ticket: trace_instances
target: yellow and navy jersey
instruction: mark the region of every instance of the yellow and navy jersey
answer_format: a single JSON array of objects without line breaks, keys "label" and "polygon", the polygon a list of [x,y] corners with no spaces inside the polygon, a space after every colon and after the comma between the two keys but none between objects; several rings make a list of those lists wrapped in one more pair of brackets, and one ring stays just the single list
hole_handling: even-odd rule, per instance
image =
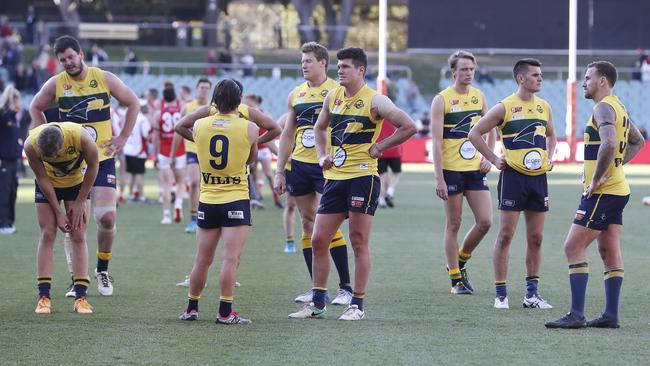
[{"label": "yellow and navy jersey", "polygon": [[[81,140],[82,126],[71,122],[51,122],[53,123],[43,124],[31,130],[28,138],[38,157],[43,163],[47,175],[55,188],[64,188],[73,187],[82,183],[86,165],[83,152],[81,146]],[[53,125],[59,126],[64,136],[64,141],[62,149],[56,157],[42,157],[41,147],[38,144],[37,137],[42,130]]]},{"label": "yellow and navy jersey", "polygon": [[[599,189],[593,193],[604,194],[623,196],[630,194],[630,189],[623,168],[623,160],[627,146],[627,138],[630,127],[630,120],[626,109],[617,96],[612,95],[604,98],[600,103],[604,103],[612,107],[616,115],[615,123],[616,135],[616,147],[613,159],[605,174],[608,178]],[[586,126],[584,134],[584,152],[583,185],[585,190],[591,184],[597,160],[598,151],[601,143],[598,126],[593,122],[593,114],[589,119]]]},{"label": "yellow and navy jersey", "polygon": [[477,151],[468,138],[469,131],[478,121],[481,118],[484,105],[484,101],[481,92],[472,86],[467,94],[460,94],[452,87],[448,87],[439,93],[444,102],[443,136],[442,147],[442,168],[446,170],[461,171],[470,171],[479,170],[480,166],[480,157]]},{"label": "yellow and navy jersey", "polygon": [[[192,100],[185,105],[184,109],[185,115],[187,115],[191,113],[203,105],[198,103],[198,100]],[[187,152],[196,153],[196,148],[194,142],[187,140],[184,141],[185,145],[185,151]]]},{"label": "yellow and navy jersey", "polygon": [[249,156],[251,145],[248,135],[248,129],[249,121],[232,114],[221,114],[217,113],[208,117],[200,119],[194,123],[194,136],[201,173],[200,202],[211,204],[220,204],[243,200],[249,198],[246,162]]},{"label": "yellow and navy jersey", "polygon": [[293,90],[290,95],[290,103],[295,114],[296,118],[296,131],[294,147],[292,154],[292,158],[298,161],[309,163],[318,163],[317,155],[315,150],[314,125],[323,107],[323,102],[328,92],[333,89],[339,86],[339,83],[328,77],[323,84],[317,87],[310,87],[306,81]]},{"label": "yellow and navy jersey", "polygon": [[501,101],[505,109],[505,113],[503,121],[498,128],[503,145],[508,166],[523,174],[534,176],[546,173],[550,168],[551,164],[546,149],[546,132],[547,124],[550,118],[550,109],[548,103],[544,100],[535,96],[532,101],[525,101],[513,94]]},{"label": "yellow and navy jersey", "polygon": [[371,175],[377,175],[377,159],[371,157],[368,150],[376,141],[380,133],[383,119],[374,119],[371,114],[371,103],[374,96],[378,93],[365,84],[355,95],[348,98],[345,94],[345,88],[341,86],[330,91],[329,108],[330,119],[328,128],[329,144],[330,153],[334,161],[333,167],[324,171],[324,178],[334,180],[342,180]]},{"label": "yellow and navy jersey", "polygon": [[[238,115],[239,117],[247,120],[250,121],[250,114],[248,105],[242,103],[241,105],[240,103],[237,109]],[[215,105],[213,104],[211,105],[210,114],[211,116],[219,113],[219,112]]]},{"label": "yellow and navy jersey", "polygon": [[[87,74],[83,80],[78,81],[73,79],[64,71],[56,75],[56,102],[58,103],[59,121],[74,122],[84,126],[98,147],[110,141],[112,137],[112,125],[110,107],[111,96],[105,80],[104,71],[95,67],[88,67]],[[105,148],[99,148],[99,162],[112,157],[105,154]]]}]

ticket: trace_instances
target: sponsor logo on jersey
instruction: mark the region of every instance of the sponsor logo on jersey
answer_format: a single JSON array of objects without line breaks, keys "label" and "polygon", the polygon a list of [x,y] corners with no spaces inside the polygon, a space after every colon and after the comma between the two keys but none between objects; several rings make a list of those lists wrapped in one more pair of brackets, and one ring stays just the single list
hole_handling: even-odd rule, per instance
[{"label": "sponsor logo on jersey", "polygon": [[343,102],[343,101],[337,98],[336,100],[335,98],[334,105],[336,106],[340,106]]},{"label": "sponsor logo on jersey", "polygon": [[529,152],[524,156],[523,164],[527,169],[532,170],[537,170],[541,168],[542,166],[542,157],[539,151],[535,150],[533,150]]},{"label": "sponsor logo on jersey", "polygon": [[106,179],[108,184],[115,184],[116,182],[116,176],[111,174],[107,174]]},{"label": "sponsor logo on jersey", "polygon": [[63,89],[65,90],[69,90],[73,87],[69,84],[63,84]]},{"label": "sponsor logo on jersey", "polygon": [[359,165],[359,169],[362,170],[368,170],[369,168],[369,167],[368,163],[360,163]]},{"label": "sponsor logo on jersey", "polygon": [[229,219],[237,219],[241,220],[244,219],[244,212],[242,211],[228,211],[227,215]]},{"label": "sponsor logo on jersey", "polygon": [[297,98],[301,98],[305,96],[306,95],[306,91],[301,91],[301,92],[297,94]]},{"label": "sponsor logo on jersey", "polygon": [[241,184],[242,179],[240,178],[242,177],[224,177],[216,176],[209,172],[202,172],[202,177],[204,185],[205,184]]},{"label": "sponsor logo on jersey", "polygon": [[515,106],[517,107],[512,107],[511,109],[511,113],[517,113],[522,111],[523,109],[523,107],[521,106]]},{"label": "sponsor logo on jersey", "polygon": [[351,205],[354,207],[362,207],[365,201],[365,197],[353,196],[351,198]]},{"label": "sponsor logo on jersey", "polygon": [[450,105],[457,105],[461,102],[457,99],[452,99],[449,101]]}]

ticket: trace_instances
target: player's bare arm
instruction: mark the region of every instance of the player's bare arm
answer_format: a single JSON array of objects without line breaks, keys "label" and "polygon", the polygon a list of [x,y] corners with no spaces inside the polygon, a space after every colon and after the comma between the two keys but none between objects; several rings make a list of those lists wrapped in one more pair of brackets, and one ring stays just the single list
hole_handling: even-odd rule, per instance
[{"label": "player's bare arm", "polygon": [[444,179],[442,165],[442,150],[444,126],[444,99],[441,95],[436,95],[433,100],[431,106],[431,119],[432,147],[432,151],[436,184],[436,195],[443,200],[447,200],[448,198],[447,185]]},{"label": "player's bare arm", "polygon": [[645,140],[636,126],[632,120],[629,120],[630,125],[627,137],[627,145],[625,153],[623,160],[623,164],[625,164],[634,158],[638,152],[642,149],[645,143]]},{"label": "player's bare arm", "polygon": [[505,169],[506,165],[505,157],[500,157],[496,155],[483,138],[483,135],[494,129],[502,123],[505,115],[505,108],[502,103],[498,103],[487,112],[470,131],[468,137],[475,148],[490,162],[498,169],[502,170]]},{"label": "player's bare arm", "polygon": [[121,104],[127,106],[127,111],[125,117],[125,124],[118,136],[113,136],[109,143],[99,147],[107,147],[106,154],[109,156],[120,152],[131,134],[140,110],[139,100],[132,90],[128,87],[116,76],[110,72],[104,72],[104,73],[107,86],[111,95],[115,97]]},{"label": "player's bare arm", "polygon": [[556,134],[555,133],[551,107],[547,103],[547,107],[549,112],[549,117],[547,122],[546,131],[546,136],[547,154],[552,170],[553,164],[553,157],[555,149],[557,142]]},{"label": "player's bare arm", "polygon": [[[487,144],[490,149],[490,151],[494,151],[494,147],[496,142],[496,128],[492,128],[488,133],[483,135],[483,139],[487,142]],[[492,165],[486,158],[485,160],[482,156],[479,169],[481,173],[486,173],[490,171]],[[482,92],[480,92],[482,100],[484,101],[481,113],[481,116],[485,116],[488,111],[488,107],[485,96]]]},{"label": "player's bare arm", "polygon": [[258,126],[267,130],[264,134],[258,137],[257,142],[258,144],[262,144],[271,141],[281,134],[282,130],[279,126],[270,116],[258,109],[253,107],[249,107],[249,114],[250,120]]},{"label": "player's bare arm", "polygon": [[598,127],[601,144],[598,151],[596,165],[592,179],[592,182],[585,192],[586,196],[590,197],[608,178],[607,172],[614,158],[616,146],[616,128],[615,126],[616,114],[613,108],[605,103],[599,103],[594,107],[593,116],[594,122]]},{"label": "player's bare arm", "polygon": [[[190,118],[182,118],[175,127],[175,131],[178,136],[190,141],[194,142],[194,138],[193,134],[192,129],[196,121]],[[174,135],[174,139],[176,139],[176,135]],[[170,156],[175,156],[174,154]]]},{"label": "player's bare arm", "polygon": [[29,127],[30,130],[38,126],[47,122],[44,111],[52,105],[56,97],[56,77],[51,77],[42,87],[38,93],[33,98],[29,108],[29,113],[32,121]]},{"label": "player's bare arm", "polygon": [[70,232],[71,227],[69,219],[65,212],[61,207],[55,193],[53,185],[48,177],[43,163],[41,159],[39,159],[30,141],[28,139],[24,145],[24,149],[29,165],[33,171],[37,183],[43,193],[47,199],[48,203],[55,214],[57,222],[57,227],[64,233]]},{"label": "player's bare arm", "polygon": [[258,149],[257,148],[257,143],[259,131],[259,127],[253,122],[249,122],[248,129],[248,133],[249,141],[251,144],[249,155],[247,160],[247,164],[251,164],[255,162],[257,158]]},{"label": "player's bare arm", "polygon": [[375,119],[385,118],[397,128],[392,135],[381,141],[372,145],[369,152],[371,157],[375,158],[379,158],[382,152],[392,147],[398,146],[407,140],[417,132],[417,128],[413,120],[403,111],[394,105],[394,103],[385,95],[378,94],[373,97],[371,103],[371,113]]},{"label": "player's bare arm", "polygon": [[324,98],[323,107],[314,126],[315,147],[320,166],[325,170],[330,169],[333,165],[333,158],[327,151],[328,146],[327,135],[327,130],[329,123],[329,103],[331,92]]},{"label": "player's bare arm", "polygon": [[296,117],[292,108],[289,108],[288,112],[284,114],[281,120],[283,119],[284,124],[280,138],[277,156],[278,157],[276,171],[274,179],[274,188],[277,194],[283,194],[286,189],[286,181],[285,170],[286,164],[290,157],[296,132]]},{"label": "player's bare arm", "polygon": [[97,145],[85,129],[82,129],[81,134],[81,147],[87,167],[79,192],[76,199],[68,205],[67,215],[70,221],[71,227],[74,230],[78,230],[82,223],[87,224],[87,214],[85,208],[86,201],[97,175],[99,162]]}]

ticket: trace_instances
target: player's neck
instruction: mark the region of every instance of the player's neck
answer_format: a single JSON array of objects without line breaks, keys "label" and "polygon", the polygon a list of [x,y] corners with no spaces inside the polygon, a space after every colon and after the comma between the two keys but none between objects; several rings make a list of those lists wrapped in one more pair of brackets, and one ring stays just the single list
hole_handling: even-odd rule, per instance
[{"label": "player's neck", "polygon": [[533,101],[535,97],[535,93],[533,92],[531,92],[520,87],[517,91],[516,94],[521,100],[526,101]]},{"label": "player's neck", "polygon": [[608,90],[604,89],[599,91],[595,94],[593,99],[596,104],[600,102],[606,97],[613,95],[613,93],[611,89]]},{"label": "player's neck", "polygon": [[202,99],[203,98],[198,98],[197,99],[196,98],[197,104],[202,105],[207,105],[209,102],[208,98]]},{"label": "player's neck", "polygon": [[345,86],[345,90],[344,94],[346,98],[349,98],[356,95],[363,87],[365,84],[365,82],[361,81],[360,82]]},{"label": "player's neck", "polygon": [[314,78],[314,80],[308,79],[307,78],[307,83],[309,87],[318,87],[324,83],[327,79],[327,74],[323,74]]},{"label": "player's neck", "polygon": [[469,93],[471,85],[469,84],[466,85],[455,82],[452,86],[453,89],[459,94],[465,94]]}]

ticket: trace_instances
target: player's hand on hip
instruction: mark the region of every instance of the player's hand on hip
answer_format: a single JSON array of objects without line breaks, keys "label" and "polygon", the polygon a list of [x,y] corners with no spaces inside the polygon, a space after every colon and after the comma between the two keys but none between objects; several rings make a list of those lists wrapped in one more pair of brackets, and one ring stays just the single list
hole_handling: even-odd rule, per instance
[{"label": "player's hand on hip", "polygon": [[487,173],[491,170],[492,164],[488,161],[486,159],[482,159],[480,163],[479,170],[482,173]]},{"label": "player's hand on hip", "polygon": [[127,137],[117,136],[113,136],[110,141],[106,143],[101,145],[101,147],[105,147],[106,149],[105,154],[108,156],[112,156],[120,152],[123,148],[128,138]]},{"label": "player's hand on hip", "polygon": [[381,157],[382,155],[382,151],[379,149],[377,144],[375,143],[370,147],[369,151],[369,155],[373,158],[377,159]]},{"label": "player's hand on hip", "polygon": [[437,179],[436,186],[435,191],[436,189],[436,195],[443,200],[447,200],[448,198],[448,194],[447,185],[444,179]]},{"label": "player's hand on hip", "polygon": [[324,156],[319,158],[319,164],[323,170],[327,170],[331,168],[333,165],[333,159],[331,155],[326,155]]},{"label": "player's hand on hip", "polygon": [[493,162],[492,163],[496,168],[500,170],[504,170],[507,166],[507,164],[506,160],[504,156],[500,156],[502,157],[499,157]]}]

